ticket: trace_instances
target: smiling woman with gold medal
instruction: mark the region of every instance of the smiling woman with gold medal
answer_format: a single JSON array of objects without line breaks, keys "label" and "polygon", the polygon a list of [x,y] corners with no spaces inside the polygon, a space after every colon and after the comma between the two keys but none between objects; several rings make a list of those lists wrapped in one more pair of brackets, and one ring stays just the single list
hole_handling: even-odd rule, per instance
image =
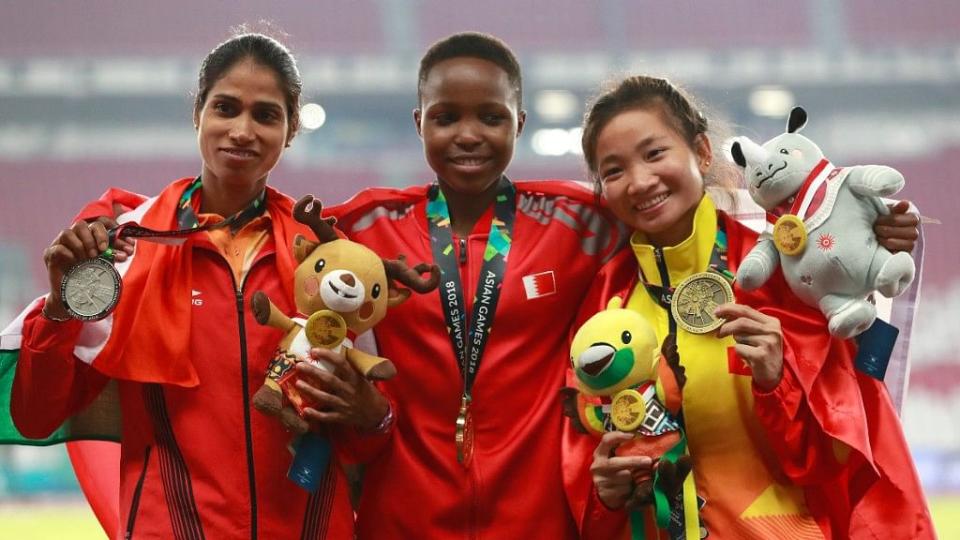
[{"label": "smiling woman with gold medal", "polygon": [[[692,467],[664,529],[658,529],[650,505],[631,497],[636,479],[656,475],[657,465],[647,456],[616,455],[617,447],[635,437],[632,433],[608,431],[598,444],[571,436],[566,455],[568,468],[581,459],[579,474],[568,470],[568,489],[575,513],[589,507],[585,501],[596,496],[609,508],[641,511],[621,514],[612,526],[608,517],[586,515],[586,538],[750,538],[873,538],[873,530],[887,538],[933,538],[932,524],[904,438],[882,382],[853,370],[854,343],[831,338],[821,313],[797,300],[780,275],[758,290],[747,293],[732,285],[737,266],[756,241],[756,234],[717,208],[704,186],[718,181],[706,120],[684,93],[667,80],[638,76],[625,79],[594,101],[586,117],[583,135],[584,157],[614,215],[633,230],[631,249],[621,253],[602,270],[584,304],[581,321],[599,311],[616,294],[651,323],[660,342],[674,334],[686,379],[679,418],[685,430]],[[781,249],[803,249],[803,231],[784,223],[779,234]],[[912,234],[918,221],[899,206],[890,220]]]}]

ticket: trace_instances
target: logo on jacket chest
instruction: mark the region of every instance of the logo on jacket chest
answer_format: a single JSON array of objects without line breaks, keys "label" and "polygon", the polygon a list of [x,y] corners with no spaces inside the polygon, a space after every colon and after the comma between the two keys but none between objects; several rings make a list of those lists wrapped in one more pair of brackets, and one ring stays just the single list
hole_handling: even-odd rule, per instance
[{"label": "logo on jacket chest", "polygon": [[552,295],[557,293],[557,286],[554,271],[549,271],[522,276],[522,280],[527,299],[530,300]]}]

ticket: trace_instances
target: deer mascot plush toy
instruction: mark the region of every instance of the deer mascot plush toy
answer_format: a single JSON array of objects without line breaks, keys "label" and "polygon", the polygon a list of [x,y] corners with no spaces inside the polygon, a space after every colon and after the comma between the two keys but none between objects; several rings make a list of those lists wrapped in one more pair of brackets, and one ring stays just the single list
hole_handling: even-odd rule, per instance
[{"label": "deer mascot plush toy", "polygon": [[735,162],[742,167],[751,197],[767,211],[767,228],[738,269],[736,278],[741,288],[748,291],[763,286],[780,264],[788,284],[801,300],[820,309],[827,319],[830,333],[839,338],[853,337],[865,331],[876,319],[876,309],[866,296],[874,290],[890,298],[901,294],[912,282],[915,271],[913,259],[906,252],[892,253],[877,243],[872,226],[877,216],[888,211],[880,197],[894,195],[905,185],[903,175],[890,167],[875,165],[839,167],[829,162],[815,143],[797,132],[806,124],[807,114],[801,107],[792,109],[787,126],[787,132],[759,145],[744,137],[736,137],[730,149]]},{"label": "deer mascot plush toy", "polygon": [[[370,329],[383,319],[388,309],[405,301],[413,290],[423,294],[435,289],[439,281],[440,270],[436,265],[419,264],[411,270],[402,257],[398,260],[384,260],[363,245],[338,237],[333,227],[334,218],[321,218],[322,203],[308,194],[295,204],[293,214],[296,220],[309,226],[319,239],[319,244],[297,235],[293,246],[294,256],[299,264],[295,272],[295,304],[301,316],[289,317],[279,310],[262,291],[257,291],[250,300],[256,321],[286,332],[269,367],[265,382],[253,397],[254,407],[265,414],[278,417],[287,429],[296,434],[304,434],[309,426],[300,416],[304,408],[310,405],[295,388],[296,373],[293,368],[297,362],[312,361],[308,353],[312,347],[326,348],[343,353],[348,361],[367,378],[375,380],[390,379],[397,371],[388,359],[371,355],[353,348],[347,332],[358,335]],[[332,367],[321,361],[318,366],[331,371]],[[410,288],[397,287],[396,281]],[[312,485],[315,477],[304,483]]]}]

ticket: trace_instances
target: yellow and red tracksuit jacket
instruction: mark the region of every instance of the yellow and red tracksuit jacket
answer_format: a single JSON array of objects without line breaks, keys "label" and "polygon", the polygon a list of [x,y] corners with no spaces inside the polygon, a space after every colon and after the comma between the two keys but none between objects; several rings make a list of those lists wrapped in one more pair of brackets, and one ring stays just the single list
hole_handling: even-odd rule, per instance
[{"label": "yellow and red tracksuit jacket", "polygon": [[[932,523],[901,428],[883,383],[854,370],[855,344],[831,338],[819,311],[804,304],[791,292],[779,270],[763,288],[747,293],[734,286],[735,300],[781,320],[784,356],[783,378],[775,389],[764,394],[753,387],[749,367],[734,353],[732,337],[717,340],[713,334],[694,335],[678,328],[677,344],[687,379],[683,392],[683,412],[697,494],[703,501],[701,516],[710,539],[823,538],[934,538]],[[719,220],[723,220],[727,238],[729,267],[732,272],[756,242],[756,233],[719,211],[706,195],[696,211],[693,234],[679,245],[657,250],[636,233],[631,240],[632,250],[624,250],[601,271],[583,306],[581,321],[602,308],[613,294],[627,299],[627,306],[649,317],[661,341],[668,331],[668,314],[638,283],[638,266],[654,285],[663,283],[655,257],[663,257],[673,285],[691,274],[707,270]],[[592,515],[583,507],[592,498],[588,467],[597,441],[568,431],[564,463],[577,473],[568,472],[568,488],[573,494],[574,510],[585,517],[586,538],[629,538],[625,514],[619,516],[620,531],[615,534],[608,515]]]}]

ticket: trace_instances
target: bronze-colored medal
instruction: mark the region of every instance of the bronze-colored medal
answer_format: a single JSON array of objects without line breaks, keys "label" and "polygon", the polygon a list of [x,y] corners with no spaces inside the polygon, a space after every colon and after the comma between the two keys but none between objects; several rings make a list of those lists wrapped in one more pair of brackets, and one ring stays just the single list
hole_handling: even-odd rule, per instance
[{"label": "bronze-colored medal", "polygon": [[466,467],[469,466],[473,456],[474,437],[472,419],[469,409],[470,400],[465,394],[462,398],[461,405],[456,422],[456,432],[455,439],[457,451],[457,461]]},{"label": "bronze-colored medal", "polygon": [[305,333],[308,340],[313,347],[318,347],[331,349],[337,347],[343,341],[347,334],[347,324],[341,315],[331,310],[321,310],[312,314],[307,321],[305,325]]},{"label": "bronze-colored medal", "polygon": [[103,319],[111,313],[118,303],[122,286],[121,276],[110,261],[102,257],[98,257],[80,262],[73,266],[64,276],[61,282],[60,292],[65,307],[70,316],[76,319],[87,321],[93,321]]},{"label": "bronze-colored medal", "polygon": [[611,402],[610,416],[612,422],[617,429],[624,432],[631,432],[637,429],[644,420],[646,412],[646,403],[642,395],[637,391],[633,389],[626,389],[617,393],[613,398]]},{"label": "bronze-colored medal", "polygon": [[773,238],[775,246],[779,252],[785,255],[797,255],[803,252],[808,236],[804,222],[798,216],[791,214],[784,214],[777,219],[773,229]]},{"label": "bronze-colored medal", "polygon": [[704,334],[713,331],[723,324],[724,320],[715,316],[714,311],[719,305],[734,301],[733,292],[729,282],[719,274],[712,272],[701,272],[688,277],[679,284],[672,295],[671,308],[672,314],[678,326],[691,333]]}]

